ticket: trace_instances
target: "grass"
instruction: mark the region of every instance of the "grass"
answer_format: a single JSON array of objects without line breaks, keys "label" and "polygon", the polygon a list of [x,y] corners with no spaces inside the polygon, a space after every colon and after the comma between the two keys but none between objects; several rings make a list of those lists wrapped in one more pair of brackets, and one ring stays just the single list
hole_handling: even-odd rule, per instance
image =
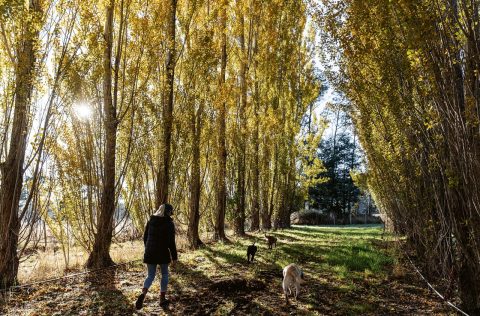
[{"label": "grass", "polygon": [[382,232],[380,226],[354,227],[341,228],[335,227],[316,227],[296,226],[290,229],[271,232],[279,239],[277,247],[272,251],[268,250],[261,234],[251,234],[245,239],[234,239],[231,244],[211,244],[195,252],[187,253],[180,259],[189,261],[196,260],[203,261],[203,269],[208,272],[214,269],[215,265],[226,265],[244,264],[246,259],[246,247],[255,240],[259,249],[256,259],[261,263],[279,269],[290,263],[305,264],[311,270],[319,270],[331,273],[339,279],[351,278],[355,279],[367,275],[380,275],[386,273],[385,267],[393,264],[394,260],[392,256],[374,245],[371,241],[380,240]]},{"label": "grass", "polygon": [[[268,232],[278,238],[277,247],[271,250],[267,249],[265,238],[261,232],[250,233],[244,238],[229,237],[231,242],[226,244],[207,242],[203,248],[191,252],[180,246],[178,265],[172,270],[168,293],[174,297],[174,309],[172,315],[342,315],[382,315],[395,313],[404,314],[444,314],[440,304],[432,300],[423,284],[418,284],[400,265],[388,240],[384,240],[381,226],[364,225],[354,226],[329,227],[295,226],[290,229]],[[91,314],[139,315],[164,314],[158,304],[159,281],[155,281],[148,295],[142,312],[135,312],[133,306],[145,277],[145,266],[140,262],[117,270],[108,270],[111,275],[104,272],[94,273],[85,278],[69,279],[16,293],[7,305],[6,312],[29,315],[53,315],[59,312],[66,315],[75,315],[82,311]],[[281,287],[283,267],[294,262],[303,269],[306,279],[298,301],[286,306]],[[143,253],[143,242],[137,241],[112,247],[112,257],[118,262],[140,259]],[[255,241],[258,248],[254,264],[247,264],[246,247]]]},{"label": "grass", "polygon": [[[318,268],[335,274],[339,278],[352,277],[353,272],[378,274],[384,266],[392,263],[392,258],[374,246],[371,241],[381,239],[382,231],[381,227],[377,225],[353,225],[351,226],[295,226],[290,229],[271,232],[279,238],[278,246],[273,252],[267,249],[263,235],[259,233],[250,234],[244,239],[231,237],[232,243],[228,244],[220,244],[212,243],[200,250],[193,252],[186,252],[185,240],[181,235],[177,239],[183,252],[181,260],[185,260],[193,262],[198,258],[206,258],[203,267],[207,274],[211,272],[217,273],[213,266],[219,267],[226,264],[244,264],[246,257],[246,247],[255,240],[259,249],[256,259],[277,269],[293,262],[298,264],[307,263],[312,263],[312,269]],[[31,257],[20,265],[19,278],[21,283],[26,283],[63,275],[66,267],[60,250],[55,253],[50,249]],[[115,263],[122,263],[141,258],[143,254],[143,243],[138,241],[112,245],[111,256]],[[71,250],[69,271],[82,270],[88,254],[78,247]]]},{"label": "grass", "polygon": [[[301,313],[309,314],[319,310],[319,292],[324,292],[326,287],[332,293],[338,294],[339,300],[333,300],[332,307],[347,314],[360,314],[370,312],[372,307],[368,303],[360,301],[356,302],[342,296],[346,293],[361,292],[365,283],[374,285],[380,283],[387,278],[395,261],[392,252],[377,246],[382,240],[382,226],[364,225],[340,227],[327,227],[295,226],[290,229],[273,231],[269,233],[278,237],[277,247],[272,250],[267,249],[266,241],[262,233],[249,233],[246,238],[237,238],[231,237],[231,244],[211,243],[196,251],[182,253],[179,258],[187,266],[193,266],[196,276],[191,274],[181,275],[175,279],[181,289],[192,286],[192,277],[200,277],[215,281],[224,278],[245,278],[251,280],[265,279],[272,280],[273,292],[281,301],[281,280],[283,267],[291,263],[296,263],[304,270],[308,283],[308,293],[302,303],[297,306]],[[246,248],[255,241],[258,248],[255,265],[246,265]]]},{"label": "grass", "polygon": [[[48,248],[44,251],[39,250],[24,260],[20,263],[18,277],[21,284],[24,284],[62,276],[68,274],[75,272],[83,271],[85,263],[88,258],[88,254],[81,247],[71,247],[69,255],[69,263],[67,268],[63,254],[60,249],[54,252],[53,248]],[[143,256],[143,242],[139,241],[129,242],[131,241],[120,244],[113,244],[110,250],[110,254],[114,262],[119,263],[123,263],[135,260]]]}]

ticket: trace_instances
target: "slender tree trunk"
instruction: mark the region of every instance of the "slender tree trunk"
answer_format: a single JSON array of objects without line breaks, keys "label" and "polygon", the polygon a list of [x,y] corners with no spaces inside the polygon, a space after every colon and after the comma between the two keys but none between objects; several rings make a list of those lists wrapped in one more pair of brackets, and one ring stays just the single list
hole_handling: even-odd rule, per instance
[{"label": "slender tree trunk", "polygon": [[117,124],[116,109],[112,97],[112,59],[113,37],[114,0],[110,0],[106,13],[106,18],[104,35],[105,43],[103,62],[104,69],[103,82],[103,100],[104,122],[106,138],[104,161],[104,169],[103,190],[101,200],[101,207],[93,249],[88,259],[86,266],[89,268],[99,268],[109,266],[113,264],[112,260],[109,253],[113,232],[113,220],[115,209],[115,172],[116,140]]},{"label": "slender tree trunk", "polygon": [[466,311],[469,315],[480,315],[480,270],[478,260],[478,240],[473,227],[478,227],[478,219],[472,216],[468,207],[467,199],[465,196],[467,192],[466,188],[462,188],[466,184],[461,184],[456,188],[448,187],[450,203],[450,210],[454,225],[454,233],[459,254],[457,263],[458,279],[458,290],[462,305],[462,309]]},{"label": "slender tree trunk", "polygon": [[246,134],[246,124],[245,113],[247,102],[247,90],[246,79],[247,59],[245,55],[244,14],[240,12],[240,26],[241,30],[239,39],[241,52],[240,83],[241,92],[240,99],[239,117],[240,123],[238,144],[239,144],[238,152],[237,169],[238,174],[237,179],[238,180],[237,187],[237,208],[235,216],[234,226],[235,234],[238,236],[245,236],[245,174],[246,170],[245,166],[246,150],[245,142]]},{"label": "slender tree trunk", "polygon": [[458,281],[459,287],[459,295],[461,299],[462,303],[462,308],[470,315],[480,315],[480,283],[479,285],[480,275],[476,268],[477,264],[471,261],[470,258],[475,256],[472,250],[468,255],[462,254],[460,262]]},{"label": "slender tree trunk", "polygon": [[279,175],[279,168],[278,163],[279,165],[278,149],[277,145],[274,145],[274,155],[273,168],[272,181],[269,190],[269,195],[270,193],[269,199],[268,210],[265,216],[265,222],[264,220],[265,229],[270,229],[272,226],[272,216],[275,210],[275,206],[274,202],[276,187],[281,189],[281,175]]},{"label": "slender tree trunk", "polygon": [[[255,80],[254,93],[254,114],[255,124],[253,136],[253,181],[252,185],[253,197],[252,204],[251,227],[252,231],[260,229],[260,208],[259,195],[260,188],[259,173],[260,175],[259,168],[259,119],[258,115],[259,99],[258,83],[256,73],[258,63],[259,62],[255,61],[255,75],[254,82]],[[254,51],[254,55],[256,55],[257,49],[257,41],[255,37]]]},{"label": "slender tree trunk", "polygon": [[[276,214],[274,222],[274,229],[288,228],[291,226],[290,217],[290,213],[292,208],[294,195],[295,163],[294,154],[290,149],[289,154],[289,161],[282,161],[281,165],[283,170],[281,178],[282,178],[281,183],[277,185],[280,187],[280,198],[278,211]],[[293,139],[290,145],[286,147],[291,148],[291,144],[293,144]]]},{"label": "slender tree trunk", "polygon": [[173,120],[173,101],[174,96],[173,91],[174,85],[175,63],[175,44],[176,36],[175,29],[177,0],[170,0],[168,3],[170,11],[167,32],[167,36],[168,40],[167,45],[166,70],[165,97],[166,95],[163,111],[163,137],[162,164],[158,178],[157,176],[156,208],[163,204],[168,202],[169,192],[170,160],[171,144],[171,140]]},{"label": "slender tree trunk", "polygon": [[337,163],[336,159],[337,153],[337,136],[338,126],[340,111],[338,108],[336,112],[335,126],[333,140],[333,150],[332,157],[333,161],[331,185],[331,190],[330,209],[337,211],[336,205],[337,200],[336,202],[335,196],[337,195],[336,184],[336,167]]},{"label": "slender tree trunk", "polygon": [[[354,191],[354,186],[349,186],[347,194],[348,212],[350,215],[350,225],[351,223],[352,204],[353,202],[354,194],[353,189]],[[354,170],[355,161],[356,141],[356,134],[354,130],[353,132],[353,145],[351,157],[350,166],[350,170]]]},{"label": "slender tree trunk", "polygon": [[286,181],[287,176],[283,174],[279,176],[280,180],[280,181],[276,182],[276,186],[277,184],[279,188],[279,192],[278,194],[279,196],[277,200],[278,206],[277,210],[274,214],[273,227],[275,229],[284,228],[284,226],[283,222],[285,218],[286,199],[287,185],[287,179]]},{"label": "slender tree trunk", "polygon": [[263,142],[262,167],[263,172],[262,179],[263,177],[262,186],[262,191],[261,189],[262,197],[262,206],[261,210],[262,228],[263,230],[267,230],[271,229],[271,219],[269,215],[269,198],[270,176],[269,162],[270,160],[270,153],[267,142],[265,141]]},{"label": "slender tree trunk", "polygon": [[286,196],[289,197],[286,204],[284,223],[284,228],[291,228],[291,220],[290,216],[294,208],[296,191],[296,166],[295,162],[296,162],[295,156],[294,145],[295,140],[293,134],[292,136],[290,148],[290,156],[289,177],[287,189]]},{"label": "slender tree trunk", "polygon": [[220,3],[222,4],[220,21],[221,29],[221,69],[219,83],[219,93],[222,100],[218,111],[217,122],[218,133],[217,137],[217,176],[216,199],[216,212],[215,233],[214,240],[227,241],[225,233],[226,194],[226,162],[227,158],[226,143],[226,104],[224,100],[224,94],[226,75],[227,54],[226,49],[226,22],[227,16],[226,12],[228,3],[228,0],[224,0]]},{"label": "slender tree trunk", "polygon": [[[457,219],[456,228],[456,237],[460,246],[460,258],[458,270],[459,295],[461,299],[463,309],[471,315],[480,315],[480,266],[477,249],[478,249],[478,236],[474,227],[478,227],[478,213],[471,214],[471,206],[468,202],[470,198],[465,180],[464,180],[456,187],[449,187],[451,197],[452,213],[453,217]],[[468,142],[468,132],[464,127],[468,125],[466,117],[468,116],[466,112],[467,105],[466,96],[466,84],[464,76],[464,71],[460,62],[453,63],[454,80],[455,106],[453,109],[455,115],[462,119],[461,123],[449,121],[447,124],[451,126],[451,135],[455,135],[454,144],[449,145],[451,149],[459,148],[455,146],[458,141]],[[453,154],[450,155],[450,161],[451,169],[460,171],[462,169],[461,164],[468,165],[466,161],[461,159],[466,155],[465,150],[466,146],[456,152],[452,150]],[[455,35],[452,35],[452,44],[456,50],[456,61],[462,61],[465,51],[459,47],[461,45]],[[459,19],[458,5],[457,0],[450,0],[452,19]],[[456,27],[453,29],[460,33],[460,28]],[[470,151],[473,146],[468,146]]]},{"label": "slender tree trunk", "polygon": [[192,152],[193,156],[191,173],[192,177],[190,187],[190,206],[188,230],[187,235],[189,243],[191,249],[196,249],[203,244],[199,236],[199,219],[200,221],[199,208],[201,187],[200,174],[200,152],[201,124],[203,108],[203,101],[201,101],[198,109],[195,115],[195,109],[192,110],[191,128],[192,136]]},{"label": "slender tree trunk", "polygon": [[[25,156],[28,118],[33,87],[36,49],[36,42],[40,33],[35,23],[37,19],[33,17],[25,23],[17,47],[18,57],[15,68],[15,94],[13,123],[8,154],[5,161],[0,166],[2,181],[0,201],[0,288],[6,288],[16,283],[19,261],[17,255],[18,239],[21,225],[18,215],[19,202],[22,189],[24,172],[23,167]],[[42,12],[40,1],[32,0],[29,3],[29,12],[36,16],[41,16]]]}]

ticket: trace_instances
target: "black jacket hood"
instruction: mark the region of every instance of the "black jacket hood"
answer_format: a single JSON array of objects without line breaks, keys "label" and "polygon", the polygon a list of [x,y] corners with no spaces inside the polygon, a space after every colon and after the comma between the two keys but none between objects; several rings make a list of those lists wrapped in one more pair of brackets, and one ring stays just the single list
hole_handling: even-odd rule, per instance
[{"label": "black jacket hood", "polygon": [[162,225],[169,222],[172,222],[172,218],[168,216],[161,216],[151,215],[150,218],[150,224],[153,225]]}]

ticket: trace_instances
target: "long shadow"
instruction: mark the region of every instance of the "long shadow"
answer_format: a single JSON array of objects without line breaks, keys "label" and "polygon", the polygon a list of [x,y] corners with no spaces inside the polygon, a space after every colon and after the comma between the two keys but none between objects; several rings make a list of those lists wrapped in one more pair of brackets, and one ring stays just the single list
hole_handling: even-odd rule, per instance
[{"label": "long shadow", "polygon": [[242,303],[242,301],[238,301],[237,305],[232,310],[230,313],[232,315],[242,314],[243,312],[243,315],[252,315],[275,316],[279,316],[278,311],[275,311],[270,309],[255,302],[250,300],[244,299]]},{"label": "long shadow", "polygon": [[380,252],[371,247],[362,244],[358,245],[344,245],[322,246],[314,246],[303,244],[293,244],[289,245],[282,245],[281,249],[283,253],[291,259],[291,261],[300,264],[308,262],[322,263],[326,263],[331,266],[344,266],[351,271],[363,271],[367,269],[374,271],[381,269],[381,267],[390,264],[391,260]]},{"label": "long shadow", "polygon": [[345,238],[354,237],[372,236],[376,236],[380,237],[382,234],[382,229],[373,230],[377,228],[382,228],[380,226],[376,227],[365,227],[368,229],[363,229],[360,227],[357,228],[353,227],[347,227],[337,230],[332,229],[338,227],[327,228],[329,227],[293,227],[286,230],[288,231],[292,231],[297,234],[309,236],[316,235],[319,237],[327,235],[331,235],[344,236]]},{"label": "long shadow", "polygon": [[[280,255],[285,259],[300,264],[309,262],[322,263],[326,263],[330,266],[342,266],[351,271],[364,271],[366,270],[377,271],[381,270],[390,263],[389,259],[383,255],[381,251],[377,251],[370,243],[371,241],[365,239],[361,241],[356,240],[351,237],[351,230],[345,231],[344,237],[347,241],[351,239],[351,243],[336,245],[312,245],[301,239],[297,242],[280,245],[279,250],[283,255]],[[320,240],[329,233],[318,230],[314,228],[295,228],[295,231],[289,230],[277,231],[276,235],[281,238],[285,235],[293,234],[298,235],[304,235],[312,240],[316,237]],[[312,233],[308,233],[304,231],[312,231]]]},{"label": "long shadow", "polygon": [[203,253],[208,260],[213,263],[216,267],[217,268],[223,268],[223,266],[214,255],[213,256],[214,250],[213,252],[211,248],[204,247],[206,248],[203,248]]},{"label": "long shadow", "polygon": [[[168,314],[169,311],[174,310],[175,314],[190,315],[206,315],[215,310],[216,308],[221,302],[214,298],[209,297],[208,300],[204,299],[213,283],[213,281],[209,278],[200,270],[193,269],[188,265],[181,262],[177,262],[176,266],[172,271],[169,286],[174,294],[173,304],[163,310]],[[208,302],[208,305],[204,304]]]},{"label": "long shadow", "polygon": [[[296,241],[301,242],[306,242],[325,241],[332,242],[331,237],[332,239],[332,234],[325,232],[310,233],[299,231],[295,231],[288,229],[284,230],[278,230],[273,234],[282,239],[287,239],[285,240],[296,242]],[[340,238],[345,239],[352,238],[353,241],[355,238],[347,235],[343,236],[339,234]],[[339,239],[338,237],[334,239]]]},{"label": "long shadow", "polygon": [[253,240],[256,243],[261,242],[259,241],[263,239],[264,238],[259,238],[258,236],[251,234],[246,233],[244,237],[243,235],[243,239],[246,239],[252,242]]},{"label": "long shadow", "polygon": [[286,231],[277,231],[273,234],[276,235],[278,237],[279,237],[288,241],[291,242],[301,241],[302,240],[297,237],[292,236],[292,234],[290,234]]},{"label": "long shadow", "polygon": [[[272,283],[272,277],[274,277],[280,285],[281,279],[281,270],[279,266],[268,269],[269,266],[262,265],[262,271],[269,273],[258,273],[257,278],[252,279],[246,278],[241,274],[231,273],[227,276],[209,278],[201,271],[192,268],[188,265],[181,263],[177,265],[177,271],[182,277],[181,282],[172,282],[172,287],[176,293],[179,293],[181,297],[179,301],[182,309],[180,314],[191,315],[206,315],[217,313],[228,302],[234,305],[229,314],[239,315],[249,315],[255,310],[255,314],[264,315],[272,315],[268,308],[261,306],[254,302],[254,298],[259,295],[255,293],[264,292],[267,288],[267,284]],[[247,266],[246,259],[238,255],[215,249],[207,248],[204,253],[208,257],[224,258],[229,263],[241,263]]]},{"label": "long shadow", "polygon": [[307,231],[317,231],[323,229],[333,229],[338,230],[338,229],[342,230],[347,229],[353,230],[355,229],[359,230],[370,229],[379,228],[383,228],[383,224],[371,224],[363,225],[365,224],[360,224],[356,225],[355,224],[351,225],[294,225],[289,229],[299,229]]},{"label": "long shadow", "polygon": [[117,272],[116,268],[112,268],[89,274],[85,278],[85,283],[87,284],[87,288],[92,304],[89,305],[89,313],[93,315],[132,315],[134,311],[133,302],[126,297],[115,285],[115,279]]},{"label": "long shadow", "polygon": [[310,261],[320,262],[323,261],[320,254],[318,252],[319,247],[312,247],[296,244],[298,245],[282,245],[281,249],[283,253],[287,255],[293,262],[298,263],[304,263]]},{"label": "long shadow", "polygon": [[237,254],[218,250],[213,250],[212,248],[206,247],[205,250],[213,256],[211,257],[217,257],[225,259],[228,263],[232,264],[237,263],[246,263],[246,248],[245,251],[245,256],[241,256]]},{"label": "long shadow", "polygon": [[291,238],[295,238],[300,241],[306,241],[305,238],[312,240],[312,239],[325,240],[330,240],[333,236],[331,235],[335,235],[337,238],[348,239],[352,239],[356,238],[352,236],[348,236],[347,234],[331,234],[327,232],[317,232],[313,233],[305,232],[300,230],[296,231],[292,230],[285,230],[281,231],[278,231],[274,234],[280,237],[287,236]]},{"label": "long shadow", "polygon": [[[174,282],[172,284],[174,288],[180,290],[178,282],[175,282],[175,276],[177,275],[181,278],[183,282],[187,283],[188,286],[196,286],[199,280],[200,280],[207,285],[211,284],[212,281],[200,270],[193,269],[188,265],[178,261],[174,269],[172,269],[172,273]],[[182,279],[185,278],[185,280]]]},{"label": "long shadow", "polygon": [[349,300],[352,297],[345,297],[345,294],[341,293],[339,288],[330,282],[321,282],[317,279],[311,278],[307,274],[307,281],[302,287],[298,300],[300,302],[310,305],[309,312],[316,311],[326,315],[333,315],[344,314],[344,312],[338,310],[338,305],[339,301]]},{"label": "long shadow", "polygon": [[175,314],[188,315],[210,315],[218,312],[219,308],[227,301],[232,301],[235,305],[234,310],[244,310],[246,305],[251,303],[251,299],[245,299],[251,294],[255,292],[264,290],[266,286],[264,282],[228,276],[227,278],[212,279],[208,277],[201,271],[191,268],[191,266],[181,263],[177,263],[170,285],[176,296],[178,296],[170,308],[175,308]]}]

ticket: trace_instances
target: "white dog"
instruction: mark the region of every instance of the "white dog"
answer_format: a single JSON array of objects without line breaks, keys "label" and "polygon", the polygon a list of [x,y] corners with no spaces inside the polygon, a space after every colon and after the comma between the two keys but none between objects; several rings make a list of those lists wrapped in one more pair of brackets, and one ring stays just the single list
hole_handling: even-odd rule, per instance
[{"label": "white dog", "polygon": [[288,296],[292,294],[292,286],[295,290],[295,300],[297,300],[297,297],[300,291],[300,285],[305,283],[303,271],[295,264],[288,264],[283,270],[283,280],[282,285],[286,300],[287,305],[289,303]]}]

